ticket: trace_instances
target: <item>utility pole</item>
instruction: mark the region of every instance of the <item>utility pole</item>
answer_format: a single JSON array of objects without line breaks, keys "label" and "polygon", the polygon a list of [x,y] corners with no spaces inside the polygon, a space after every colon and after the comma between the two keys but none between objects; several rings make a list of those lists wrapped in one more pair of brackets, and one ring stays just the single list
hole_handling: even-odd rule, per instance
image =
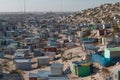
[{"label": "utility pole", "polygon": [[60,11],[62,14],[62,5],[63,1],[61,0],[60,1]]},{"label": "utility pole", "polygon": [[26,12],[26,0],[24,0],[24,15]]}]

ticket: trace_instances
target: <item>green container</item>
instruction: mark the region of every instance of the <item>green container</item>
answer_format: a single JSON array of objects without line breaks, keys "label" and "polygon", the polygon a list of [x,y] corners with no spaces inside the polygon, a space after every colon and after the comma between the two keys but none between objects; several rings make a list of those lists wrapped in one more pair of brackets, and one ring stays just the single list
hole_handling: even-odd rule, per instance
[{"label": "green container", "polygon": [[83,77],[87,76],[91,74],[90,67],[91,66],[78,66],[78,75],[79,77]]},{"label": "green container", "polygon": [[91,64],[85,63],[87,64],[82,64],[82,65],[77,62],[78,63],[74,62],[72,64],[72,74],[77,75],[79,77],[83,77],[87,76],[91,74],[90,65]]}]

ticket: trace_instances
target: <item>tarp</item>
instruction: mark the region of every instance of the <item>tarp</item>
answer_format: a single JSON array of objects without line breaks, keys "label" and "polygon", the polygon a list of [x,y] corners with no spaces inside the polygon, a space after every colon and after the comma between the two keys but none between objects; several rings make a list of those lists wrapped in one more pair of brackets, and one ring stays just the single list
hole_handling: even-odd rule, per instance
[{"label": "tarp", "polygon": [[103,66],[106,66],[107,63],[105,58],[101,55],[97,54],[92,54],[91,56],[92,62],[97,62]]},{"label": "tarp", "polygon": [[106,58],[103,58],[105,57],[99,54],[92,54],[91,56],[91,60],[92,62],[96,62],[103,66],[106,66],[104,67],[115,65],[119,60],[120,62],[120,58],[114,58],[109,61],[106,60]]}]

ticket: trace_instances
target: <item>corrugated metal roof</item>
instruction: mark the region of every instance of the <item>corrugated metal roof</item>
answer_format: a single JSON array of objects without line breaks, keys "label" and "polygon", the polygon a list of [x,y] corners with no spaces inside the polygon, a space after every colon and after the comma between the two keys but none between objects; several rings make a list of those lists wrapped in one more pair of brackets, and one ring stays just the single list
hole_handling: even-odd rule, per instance
[{"label": "corrugated metal roof", "polygon": [[59,67],[63,68],[63,64],[55,63],[54,63],[50,66],[53,67]]},{"label": "corrugated metal roof", "polygon": [[52,74],[50,71],[40,70],[38,72],[38,76],[41,77],[48,78],[48,76]]},{"label": "corrugated metal roof", "polygon": [[63,75],[59,76],[49,76],[49,78],[48,76],[49,80],[69,80],[67,76]]},{"label": "corrugated metal roof", "polygon": [[46,56],[41,56],[43,57],[36,57],[39,59],[48,59],[50,57]]},{"label": "corrugated metal roof", "polygon": [[30,49],[17,49],[16,52],[21,52],[29,50]]},{"label": "corrugated metal roof", "polygon": [[31,60],[29,59],[17,59],[14,61],[20,63],[25,62],[31,62]]},{"label": "corrugated metal roof", "polygon": [[116,47],[112,48],[106,48],[107,50],[114,51],[120,51],[120,47]]},{"label": "corrugated metal roof", "polygon": [[76,61],[71,62],[79,66],[90,66],[91,63],[90,62],[82,61],[80,62]]}]

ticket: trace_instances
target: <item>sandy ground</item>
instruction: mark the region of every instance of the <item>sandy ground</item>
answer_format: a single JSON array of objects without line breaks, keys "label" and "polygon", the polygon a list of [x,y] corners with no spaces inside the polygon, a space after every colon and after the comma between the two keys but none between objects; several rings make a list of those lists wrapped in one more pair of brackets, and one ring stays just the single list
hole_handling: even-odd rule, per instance
[{"label": "sandy ground", "polygon": [[[55,62],[61,63],[64,64],[64,70],[69,66],[71,66],[71,62],[74,61],[80,61],[83,55],[82,50],[82,48],[80,47],[75,47],[77,48],[73,48],[71,49],[65,50],[65,54],[70,53],[68,52],[72,52],[75,56],[79,54],[82,56],[80,57],[75,57],[70,60],[69,60],[62,62],[61,58],[54,61],[50,61],[50,65],[51,64]],[[68,76],[70,79],[71,80],[105,80],[103,79],[102,78],[100,74],[100,72],[96,72],[98,73],[93,74],[90,76],[85,77],[83,78],[79,78],[74,75],[70,74],[72,75],[68,75]],[[37,73],[39,69],[40,70],[41,69],[50,71],[50,66],[48,66],[41,68],[37,68],[37,63],[36,63],[32,65],[33,69],[34,70],[26,71],[22,71],[22,75],[24,76],[25,80],[29,80],[28,75],[29,77],[29,73]],[[9,70],[15,69],[15,67],[13,63],[12,56],[8,55],[6,55],[4,59],[0,59],[0,63],[2,63],[6,61],[8,66],[9,66]],[[116,65],[118,66],[113,66],[106,68],[109,69],[112,74],[114,68],[119,68],[120,66],[120,65]],[[37,60],[38,59],[34,58],[33,57],[32,62],[37,62]],[[55,58],[60,57],[62,56],[59,54],[55,56],[57,57]],[[101,65],[97,64],[96,64],[97,67]],[[5,69],[4,72],[6,72]],[[94,79],[90,79],[93,78],[94,77]]]}]

